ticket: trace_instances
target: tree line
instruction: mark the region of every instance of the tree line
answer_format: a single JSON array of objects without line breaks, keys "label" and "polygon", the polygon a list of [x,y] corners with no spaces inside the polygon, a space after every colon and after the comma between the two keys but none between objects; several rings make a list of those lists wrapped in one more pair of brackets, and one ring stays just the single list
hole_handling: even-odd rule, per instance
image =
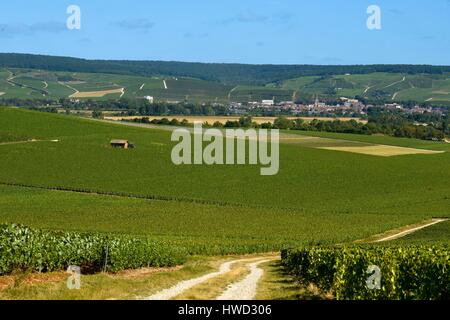
[{"label": "tree line", "polygon": [[[443,140],[446,134],[450,133],[448,117],[440,125],[416,125],[405,120],[400,120],[392,117],[378,116],[371,117],[367,123],[359,122],[353,119],[349,121],[333,120],[322,120],[314,119],[311,121],[306,121],[301,118],[290,119],[284,116],[278,117],[273,122],[259,123],[254,122],[251,116],[245,116],[235,120],[229,120],[224,123],[217,121],[211,124],[207,122],[203,123],[203,127],[228,128],[251,128],[274,129],[289,130],[312,131],[342,133],[372,135],[373,134],[383,134],[391,136],[400,137],[413,138],[425,140]],[[141,118],[135,118],[127,121],[152,124],[179,126],[193,126],[185,119],[181,120],[164,118],[150,120],[149,116]]]}]

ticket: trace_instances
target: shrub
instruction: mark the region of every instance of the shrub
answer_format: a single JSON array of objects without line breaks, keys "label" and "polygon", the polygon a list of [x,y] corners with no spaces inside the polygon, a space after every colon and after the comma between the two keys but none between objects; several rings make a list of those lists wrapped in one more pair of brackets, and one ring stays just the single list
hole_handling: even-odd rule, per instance
[{"label": "shrub", "polygon": [[134,238],[127,236],[121,236],[94,234],[86,234],[71,232],[54,232],[37,230],[14,224],[0,225],[0,274],[6,274],[18,269],[23,270],[50,271],[66,269],[70,265],[75,265],[95,271],[101,271],[105,266],[107,271],[117,272],[124,269],[154,266],[171,266],[184,263],[186,258],[186,250],[180,247],[173,247],[161,241],[155,241],[145,238]]}]

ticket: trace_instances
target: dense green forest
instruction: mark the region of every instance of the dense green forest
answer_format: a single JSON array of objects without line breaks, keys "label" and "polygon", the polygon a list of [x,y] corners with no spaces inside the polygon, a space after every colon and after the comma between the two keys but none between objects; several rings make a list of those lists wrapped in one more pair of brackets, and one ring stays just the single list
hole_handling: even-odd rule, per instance
[{"label": "dense green forest", "polygon": [[341,74],[366,74],[376,72],[399,73],[415,74],[419,73],[432,74],[441,74],[450,72],[450,66],[410,65],[259,65],[237,64],[202,63],[163,61],[136,61],[114,60],[89,60],[76,58],[39,55],[8,53],[0,53],[0,67],[13,68],[22,68],[39,69],[55,71],[102,73],[148,76],[157,76],[192,77],[205,80],[237,84],[249,84],[258,85],[271,83],[303,76],[321,76]]}]

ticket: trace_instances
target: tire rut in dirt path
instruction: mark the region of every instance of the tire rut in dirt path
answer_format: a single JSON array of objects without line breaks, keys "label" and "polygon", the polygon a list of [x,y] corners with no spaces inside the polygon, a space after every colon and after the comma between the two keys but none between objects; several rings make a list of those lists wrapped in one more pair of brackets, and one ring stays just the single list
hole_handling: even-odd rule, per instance
[{"label": "tire rut in dirt path", "polygon": [[229,261],[225,262],[221,264],[218,271],[206,274],[192,279],[184,280],[169,288],[160,291],[150,296],[143,298],[143,300],[169,300],[185,292],[193,287],[211,279],[225,274],[231,271],[231,266],[236,263],[241,262],[250,261],[254,261],[256,258],[252,258],[248,259],[241,259]]},{"label": "tire rut in dirt path", "polygon": [[258,282],[263,275],[264,274],[264,270],[258,266],[263,263],[270,261],[272,259],[266,259],[264,260],[260,260],[256,262],[251,263],[247,265],[250,269],[250,273],[244,279],[233,284],[229,286],[227,290],[220,295],[216,300],[251,300],[255,298],[257,290],[257,286]]}]

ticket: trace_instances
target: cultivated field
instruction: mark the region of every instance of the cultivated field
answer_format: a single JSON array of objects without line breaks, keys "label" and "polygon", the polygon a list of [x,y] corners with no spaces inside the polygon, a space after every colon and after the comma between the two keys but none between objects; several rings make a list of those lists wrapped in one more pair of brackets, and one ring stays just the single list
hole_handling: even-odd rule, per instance
[{"label": "cultivated field", "polygon": [[119,89],[115,89],[99,91],[79,92],[73,93],[75,94],[70,95],[71,98],[94,98],[103,97],[107,95],[114,94],[120,94],[123,92],[123,88]]},{"label": "cultivated field", "polygon": [[[349,135],[338,135],[342,139],[318,138],[303,139],[305,143],[282,141],[280,153],[280,173],[272,177],[259,176],[259,166],[176,166],[171,163],[170,154],[173,144],[167,131],[97,122],[74,117],[3,108],[0,112],[0,137],[7,141],[21,141],[30,139],[47,140],[56,139],[60,142],[39,142],[23,144],[1,145],[0,166],[8,170],[0,170],[0,222],[14,222],[47,229],[82,231],[96,231],[144,235],[167,239],[203,253],[269,251],[291,244],[324,242],[329,243],[351,241],[438,216],[449,216],[449,153],[407,155],[392,157],[376,157],[368,155],[319,149],[331,141],[341,145],[353,144]],[[133,141],[138,147],[132,151],[111,149],[108,144],[112,138],[124,138]],[[433,148],[449,150],[448,144],[426,142]],[[372,137],[391,145],[391,140],[404,145],[404,140]],[[421,148],[422,141],[408,140],[409,147]]]},{"label": "cultivated field", "polygon": [[369,155],[382,156],[386,157],[404,155],[419,154],[432,154],[441,153],[444,151],[424,150],[425,149],[409,148],[392,146],[382,145],[372,145],[374,146],[350,147],[322,147],[323,149],[339,151],[355,153],[365,154]]},{"label": "cultivated field", "polygon": [[362,96],[368,98],[382,97],[393,102],[398,101],[408,101],[412,100],[420,102],[431,101],[439,103],[450,103],[450,80],[448,74],[440,75],[430,75],[420,74],[416,75],[389,73],[372,73],[370,74],[362,74],[340,75],[321,77],[303,77],[287,80],[282,83],[279,87],[284,89],[293,90],[299,95],[312,94],[319,94],[327,96],[348,97]]},{"label": "cultivated field", "polygon": [[[98,121],[71,116],[36,112],[13,108],[0,108],[0,275],[0,299],[100,299],[169,297],[174,299],[253,298],[330,298],[330,294],[311,292],[300,286],[298,280],[314,280],[319,288],[328,289],[335,298],[359,297],[387,297],[408,298],[412,295],[435,298],[443,291],[444,268],[434,271],[436,256],[427,248],[409,248],[409,244],[448,244],[448,220],[387,244],[341,250],[355,241],[440,217],[450,217],[450,169],[450,144],[379,136],[364,136],[317,132],[282,132],[280,136],[280,172],[274,176],[260,176],[259,166],[177,166],[171,163],[170,154],[175,143],[171,141],[169,128],[133,123]],[[385,274],[398,267],[405,268],[400,277],[387,277],[389,286],[373,296],[358,284],[365,284],[367,256],[379,264]],[[100,273],[82,276],[83,290],[67,290],[67,276],[57,270],[64,270],[69,262],[96,272],[104,270],[117,273]],[[421,287],[405,286],[404,278],[433,279],[438,274],[439,288],[426,291]],[[137,148],[128,150],[110,148],[109,140],[121,138],[131,140]],[[293,259],[283,259],[290,276],[281,271],[277,251],[297,247],[304,251],[289,251]],[[305,251],[310,262],[308,275],[298,273],[300,260],[295,257]],[[448,261],[448,250],[443,246],[433,249],[444,266]],[[8,274],[18,268],[53,272],[42,274]],[[354,153],[355,149],[370,150],[375,154]],[[338,250],[320,249],[339,244]],[[343,281],[334,281],[337,269]],[[339,262],[336,271],[330,257]],[[207,257],[230,254],[234,257]],[[421,264],[408,265],[420,258]],[[351,270],[355,264],[358,268],[356,274]],[[314,274],[321,274],[319,282]],[[259,255],[239,256],[251,253]]]}]

